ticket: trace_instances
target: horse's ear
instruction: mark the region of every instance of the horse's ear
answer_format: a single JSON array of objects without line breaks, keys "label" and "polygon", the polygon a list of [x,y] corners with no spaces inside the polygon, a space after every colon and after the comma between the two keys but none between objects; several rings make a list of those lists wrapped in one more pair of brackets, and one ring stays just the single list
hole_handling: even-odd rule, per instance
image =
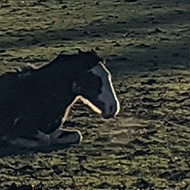
[{"label": "horse's ear", "polygon": [[91,51],[93,54],[97,56],[97,55],[94,49],[91,49]]},{"label": "horse's ear", "polygon": [[85,53],[80,49],[78,49],[78,54],[80,54]]},{"label": "horse's ear", "polygon": [[80,85],[76,82],[78,81],[73,81],[72,86],[72,91],[77,94],[80,93],[81,88]]}]

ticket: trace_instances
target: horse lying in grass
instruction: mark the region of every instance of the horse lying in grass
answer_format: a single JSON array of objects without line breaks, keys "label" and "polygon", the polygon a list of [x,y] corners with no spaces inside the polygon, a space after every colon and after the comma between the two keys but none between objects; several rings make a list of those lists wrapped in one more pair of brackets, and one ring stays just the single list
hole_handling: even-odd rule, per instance
[{"label": "horse lying in grass", "polygon": [[60,144],[62,145],[75,144],[79,143],[81,139],[81,133],[77,130],[68,130],[63,128],[61,124],[65,122],[72,106],[80,98],[84,103],[88,105],[96,112],[102,115],[102,117],[107,119],[115,116],[119,111],[120,106],[113,87],[110,73],[106,68],[103,59],[98,56],[94,50],[86,52],[79,50],[78,54],[70,55],[59,55],[50,63],[37,69],[32,68],[14,73],[7,73],[0,77],[0,135],[3,140],[11,144],[31,148],[29,147],[48,146],[51,144]]}]

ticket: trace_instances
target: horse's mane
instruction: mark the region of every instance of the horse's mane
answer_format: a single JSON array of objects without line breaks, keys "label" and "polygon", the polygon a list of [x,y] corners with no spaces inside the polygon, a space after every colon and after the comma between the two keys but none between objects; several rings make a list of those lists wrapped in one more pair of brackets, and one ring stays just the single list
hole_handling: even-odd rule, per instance
[{"label": "horse's mane", "polygon": [[[44,68],[48,68],[52,66],[53,65],[66,64],[64,65],[71,64],[75,64],[75,67],[80,67],[80,63],[83,63],[83,65],[86,61],[87,58],[88,60],[89,55],[92,56],[93,56],[92,50],[91,52],[83,52],[81,51],[77,54],[63,54],[61,53],[59,54],[49,62],[41,65],[40,66],[36,66],[32,64],[28,63],[23,67],[20,67],[12,69],[6,71],[3,75],[10,74],[15,74],[26,75],[31,74],[36,71]],[[98,59],[98,55],[94,55],[96,59],[96,56],[97,56]],[[79,56],[79,54],[82,54],[82,56]],[[75,63],[79,63],[79,64],[76,65]]]},{"label": "horse's mane", "polygon": [[23,74],[23,75],[28,73],[32,73],[32,72],[40,69],[47,66],[47,67],[51,65],[51,63],[52,63],[57,60],[60,59],[64,60],[62,61],[72,62],[72,59],[75,55],[75,58],[77,54],[68,55],[66,54],[59,54],[49,62],[41,65],[39,66],[37,66],[33,64],[28,63],[24,66],[22,67],[18,67],[7,70],[5,72],[3,75],[10,74]]}]

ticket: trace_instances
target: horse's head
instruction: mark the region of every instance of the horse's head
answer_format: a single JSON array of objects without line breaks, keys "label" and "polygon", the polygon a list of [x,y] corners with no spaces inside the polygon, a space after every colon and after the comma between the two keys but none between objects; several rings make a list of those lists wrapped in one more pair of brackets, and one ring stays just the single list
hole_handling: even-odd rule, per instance
[{"label": "horse's head", "polygon": [[118,100],[114,89],[112,84],[111,75],[105,65],[105,61],[96,54],[94,50],[92,50],[89,52],[82,52],[80,49],[78,54],[79,62],[77,68],[77,75],[76,79],[73,83],[73,89],[74,93],[78,96],[80,96],[80,98],[84,103],[88,105],[96,112],[100,114],[105,118],[109,118],[113,117],[118,114],[118,113],[120,109],[120,105]]}]

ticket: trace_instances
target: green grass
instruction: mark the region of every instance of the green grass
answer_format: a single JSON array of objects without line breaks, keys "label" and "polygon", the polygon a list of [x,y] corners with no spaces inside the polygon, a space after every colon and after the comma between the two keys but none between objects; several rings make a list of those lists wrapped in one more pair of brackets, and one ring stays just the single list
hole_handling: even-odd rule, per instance
[{"label": "green grass", "polygon": [[[149,0],[138,0],[130,1],[126,0],[80,1],[75,0],[69,1],[53,0],[45,1],[21,1],[5,0],[0,2],[0,74],[12,69],[26,67],[28,63],[38,65],[48,63],[60,53],[76,53],[78,48],[85,50],[95,49],[99,55],[107,58],[108,66],[112,72],[115,87],[121,103],[121,111],[117,118],[110,120],[104,120],[85,107],[78,105],[69,118],[71,127],[81,130],[84,138],[81,144],[76,147],[44,153],[40,152],[27,154],[20,153],[9,156],[6,154],[0,158],[0,187],[4,189],[9,188],[13,182],[19,186],[36,184],[35,190],[40,188],[47,189],[90,189],[125,189],[129,190],[146,189],[177,189],[188,189],[190,185],[190,168],[189,161],[190,143],[189,136],[190,112],[189,107],[190,73],[189,64],[190,56],[189,52],[190,46],[189,39],[190,35],[189,16],[190,6],[186,0],[179,1],[167,0],[163,1]],[[85,111],[88,116],[82,116]],[[2,152],[9,152],[2,149]]]}]

